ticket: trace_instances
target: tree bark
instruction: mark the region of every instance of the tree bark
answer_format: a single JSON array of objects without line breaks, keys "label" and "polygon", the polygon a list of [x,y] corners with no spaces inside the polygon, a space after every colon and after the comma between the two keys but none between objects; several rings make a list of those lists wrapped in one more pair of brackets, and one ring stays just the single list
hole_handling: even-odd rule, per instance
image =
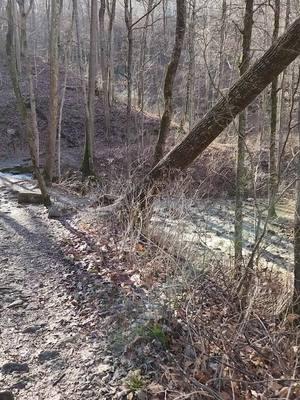
[{"label": "tree bark", "polygon": [[34,172],[37,178],[43,201],[46,206],[50,205],[50,198],[42,175],[39,168],[38,164],[36,142],[36,136],[38,136],[37,129],[37,125],[35,105],[35,97],[34,95],[30,60],[29,58],[27,46],[26,32],[25,30],[24,53],[26,64],[26,69],[29,88],[30,100],[29,106],[25,101],[22,94],[19,82],[16,61],[16,56],[14,44],[14,26],[13,7],[12,0],[7,0],[7,7],[8,27],[6,48],[9,66],[9,70],[18,110],[25,126],[32,164]]},{"label": "tree bark", "polygon": [[[288,74],[289,70],[287,69],[283,71],[281,83],[281,94],[280,115],[279,124],[278,147],[278,155],[277,160],[278,176],[280,176],[281,168],[281,155],[283,146],[285,139],[285,135],[287,127],[286,109],[285,104],[286,103],[285,98],[285,92],[289,89]],[[285,25],[285,29],[287,29],[289,25],[291,8],[291,1],[287,0],[286,5]]]},{"label": "tree bark", "polygon": [[105,134],[107,138],[110,136],[110,113],[108,93],[108,71],[107,67],[108,63],[107,58],[107,47],[105,29],[105,0],[101,0],[100,4],[99,13],[99,25],[100,47],[100,60],[102,80],[102,84],[103,104],[104,110],[105,130]]},{"label": "tree bark", "polygon": [[[234,246],[234,251],[235,267],[237,276],[240,276],[240,271],[243,260],[243,200],[246,182],[245,169],[245,139],[247,115],[246,110],[239,113],[238,134],[237,163],[236,168],[236,181],[235,204],[235,223]],[[240,66],[240,76],[242,76],[248,69],[250,65],[250,56],[253,21],[253,0],[246,0],[243,34],[242,53],[242,58]]]},{"label": "tree bark", "polygon": [[47,185],[51,186],[55,167],[56,145],[58,122],[58,114],[59,100],[58,96],[59,76],[59,66],[58,43],[59,37],[60,15],[60,0],[51,0],[51,20],[50,43],[50,87],[49,110],[49,122],[48,137],[46,159],[44,174]]},{"label": "tree bark", "polygon": [[188,71],[187,80],[186,97],[184,115],[183,121],[182,122],[182,126],[184,126],[185,122],[188,121],[188,128],[191,129],[194,119],[194,96],[195,74],[195,35],[196,13],[196,0],[193,0],[190,6],[191,10],[190,11],[190,16],[188,36],[188,55],[189,59],[188,64]]},{"label": "tree bark", "polygon": [[[143,199],[147,190],[154,187],[159,190],[159,183],[165,184],[164,178],[171,180],[175,178],[178,174],[178,170],[183,170],[189,166],[221,133],[234,119],[237,115],[245,109],[273,80],[277,76],[290,64],[291,64],[300,53],[300,18],[298,18],[280,38],[273,43],[260,59],[256,61],[254,65],[248,69],[230,89],[193,128],[178,145],[173,148],[149,173],[139,187],[137,198]],[[131,193],[132,195],[136,197],[136,193]]]},{"label": "tree bark", "polygon": [[131,136],[131,119],[132,97],[132,72],[133,50],[133,41],[132,18],[132,0],[124,0],[125,18],[125,22],[127,30],[127,110],[126,125],[127,140],[129,140],[129,136]]},{"label": "tree bark", "polygon": [[[296,200],[294,222],[294,311],[300,314],[300,152],[297,157],[296,168],[297,173],[296,192]],[[300,97],[298,103],[298,124],[300,123]],[[298,125],[298,145],[300,151],[300,125]],[[299,71],[300,74],[300,68]]]},{"label": "tree bark", "polygon": [[138,72],[138,106],[142,112],[144,109],[144,76],[146,56],[147,44],[147,34],[150,15],[154,0],[149,0],[148,2],[145,20],[143,29],[142,34],[140,49],[139,65]]},{"label": "tree bark", "polygon": [[[269,153],[269,206],[271,209],[270,213],[271,217],[275,217],[276,213],[274,199],[276,195],[278,186],[277,164],[276,161],[276,143],[277,121],[278,95],[277,97],[278,85],[278,76],[276,76],[272,82],[271,87],[271,123],[270,130]],[[274,15],[274,19],[273,42],[278,38],[279,29],[280,13],[280,0],[275,0]]]},{"label": "tree bark", "polygon": [[113,26],[115,17],[116,1],[117,0],[112,0],[110,5],[108,0],[107,4],[107,8],[109,17],[108,27],[107,50],[108,68],[107,66],[108,84],[108,98],[110,106],[111,108],[114,98],[114,76],[113,53]]},{"label": "tree bark", "polygon": [[164,85],[164,111],[161,119],[159,135],[154,154],[154,165],[157,164],[162,157],[164,152],[166,140],[169,132],[172,116],[173,108],[172,106],[174,81],[178,67],[184,39],[186,24],[186,0],[177,0],[176,34],[174,46],[170,62],[168,65]]},{"label": "tree bark", "polygon": [[226,32],[227,9],[227,0],[222,0],[222,15],[221,19],[220,40],[219,58],[218,77],[216,86],[217,90],[216,96],[219,97],[220,91],[222,87],[223,83],[224,67],[224,48]]},{"label": "tree bark", "polygon": [[84,176],[86,177],[94,174],[94,151],[95,111],[95,89],[97,66],[97,14],[98,16],[97,7],[97,0],[91,0],[91,11],[90,34],[90,43],[89,66],[88,94],[87,98],[88,104],[87,103],[88,112],[86,116],[86,128],[85,141],[84,154],[81,169]]}]

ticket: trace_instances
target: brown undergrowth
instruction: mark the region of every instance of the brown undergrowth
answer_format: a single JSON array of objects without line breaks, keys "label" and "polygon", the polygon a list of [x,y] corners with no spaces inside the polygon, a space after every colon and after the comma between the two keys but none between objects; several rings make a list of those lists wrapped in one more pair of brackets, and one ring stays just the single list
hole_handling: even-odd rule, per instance
[{"label": "brown undergrowth", "polygon": [[246,310],[242,315],[236,293],[237,284],[232,277],[232,271],[225,260],[204,265],[193,265],[169,248],[163,247],[138,233],[121,228],[113,219],[106,220],[97,216],[97,209],[92,215],[90,211],[74,221],[79,233],[76,240],[64,243],[65,253],[70,260],[91,273],[102,277],[103,282],[117,288],[118,303],[127,304],[126,310],[113,315],[108,330],[111,336],[112,348],[128,370],[127,376],[118,382],[123,398],[165,399],[300,399],[299,342],[298,316],[284,311],[290,300],[292,277],[285,272],[258,269],[254,272]]}]

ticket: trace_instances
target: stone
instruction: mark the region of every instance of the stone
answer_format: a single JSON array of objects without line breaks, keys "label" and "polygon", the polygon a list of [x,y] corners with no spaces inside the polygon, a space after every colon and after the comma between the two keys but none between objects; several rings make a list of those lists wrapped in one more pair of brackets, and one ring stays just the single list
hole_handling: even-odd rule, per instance
[{"label": "stone", "polygon": [[97,366],[97,370],[98,374],[103,374],[111,370],[111,366],[107,364],[100,364]]},{"label": "stone", "polygon": [[57,204],[51,204],[48,209],[48,217],[53,219],[58,218],[72,214],[75,210],[73,207],[68,207]]},{"label": "stone", "polygon": [[33,334],[35,333],[41,329],[46,325],[44,324],[40,325],[36,325],[30,326],[26,328],[22,331],[22,333],[26,333]]},{"label": "stone", "polygon": [[18,300],[16,300],[11,303],[6,307],[8,308],[13,308],[18,307],[23,305],[23,301],[20,299]]},{"label": "stone", "polygon": [[29,382],[23,381],[25,380],[21,380],[17,382],[10,387],[13,389],[15,389],[20,390],[25,389],[28,383]]},{"label": "stone", "polygon": [[148,399],[148,395],[146,391],[142,390],[138,390],[135,394],[136,399],[141,400],[146,400]]},{"label": "stone", "polygon": [[38,358],[39,362],[42,363],[46,361],[50,361],[58,357],[59,357],[59,352],[54,350],[50,351],[43,351],[39,353]]},{"label": "stone", "polygon": [[18,192],[18,203],[21,204],[43,204],[44,202],[44,200],[42,194],[33,192]]},{"label": "stone", "polygon": [[29,367],[27,363],[8,362],[2,366],[2,373],[5,374],[10,374],[16,372],[21,373],[25,373],[29,372]]},{"label": "stone", "polygon": [[14,397],[12,392],[10,391],[1,391],[0,394],[0,400],[14,400]]}]

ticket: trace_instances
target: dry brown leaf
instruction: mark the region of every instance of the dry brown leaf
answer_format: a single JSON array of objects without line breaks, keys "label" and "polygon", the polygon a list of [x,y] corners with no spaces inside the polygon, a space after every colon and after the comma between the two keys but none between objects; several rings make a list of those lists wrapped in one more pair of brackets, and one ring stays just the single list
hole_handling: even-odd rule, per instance
[{"label": "dry brown leaf", "polygon": [[291,323],[292,323],[296,320],[300,318],[300,315],[293,313],[291,313],[287,315],[287,321]]}]

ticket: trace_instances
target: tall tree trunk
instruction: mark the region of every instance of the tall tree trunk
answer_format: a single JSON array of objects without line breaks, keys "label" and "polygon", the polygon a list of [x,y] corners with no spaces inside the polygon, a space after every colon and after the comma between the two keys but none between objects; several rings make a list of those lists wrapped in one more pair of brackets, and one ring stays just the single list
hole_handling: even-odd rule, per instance
[{"label": "tall tree trunk", "polygon": [[226,32],[227,7],[227,0],[222,0],[222,15],[221,19],[220,40],[219,58],[218,77],[216,85],[217,91],[216,96],[219,97],[219,93],[221,88],[222,88],[224,71],[224,48]]},{"label": "tall tree trunk", "polygon": [[[269,206],[271,210],[270,212],[271,218],[276,216],[275,204],[274,200],[277,192],[278,184],[277,166],[276,159],[276,143],[277,121],[277,117],[278,99],[277,95],[278,87],[278,76],[276,76],[272,82],[271,87],[271,120],[270,131],[269,154]],[[275,0],[274,15],[274,19],[273,42],[278,38],[279,31],[280,11],[280,0]]]},{"label": "tall tree trunk", "polygon": [[220,134],[234,119],[237,115],[245,109],[289,64],[291,64],[300,53],[300,17],[294,21],[294,22],[284,34],[276,41],[272,45],[254,65],[250,67],[219,101],[210,110],[193,128],[178,145],[177,145],[152,169],[139,186],[138,192],[132,192],[128,194],[129,198],[133,196],[142,201],[146,201],[144,197],[148,189],[154,189],[159,192],[160,184],[165,185],[164,178],[170,180],[175,179],[178,174],[178,170],[182,170],[188,167]]},{"label": "tall tree trunk", "polygon": [[58,96],[59,76],[59,64],[58,45],[60,21],[60,0],[51,0],[51,19],[50,42],[50,86],[49,109],[49,122],[48,137],[46,159],[44,174],[47,185],[51,186],[55,167],[56,149],[56,145],[58,122],[58,114],[59,100]]},{"label": "tall tree trunk", "polygon": [[[287,124],[286,112],[287,112],[285,105],[286,104],[285,97],[286,93],[289,89],[288,80],[288,75],[289,69],[287,69],[282,73],[281,88],[281,93],[280,116],[279,124],[278,147],[278,156],[277,160],[278,176],[280,176],[281,164],[281,156],[283,144],[285,140],[285,133],[287,128],[286,124]],[[285,31],[289,25],[291,8],[291,4],[290,0],[287,0],[286,5],[285,27]]]},{"label": "tall tree trunk", "polygon": [[127,118],[126,122],[127,140],[129,140],[129,136],[131,136],[131,119],[132,97],[132,72],[133,50],[133,41],[132,18],[132,0],[124,0],[125,12],[125,22],[127,30]]},{"label": "tall tree trunk", "polygon": [[71,56],[71,45],[73,33],[73,29],[75,16],[74,4],[73,2],[72,18],[71,22],[70,27],[67,33],[67,42],[64,51],[64,79],[60,97],[60,102],[58,122],[57,153],[57,164],[58,182],[62,181],[61,180],[61,136],[63,116],[63,109],[65,101],[65,97],[67,85],[69,70],[69,64]]},{"label": "tall tree trunk", "polygon": [[107,50],[108,68],[107,66],[108,84],[108,96],[110,107],[111,107],[113,102],[114,96],[114,76],[113,53],[113,26],[115,17],[116,1],[117,0],[112,0],[110,5],[108,0],[107,4],[107,8],[109,17],[108,27]]},{"label": "tall tree trunk", "polygon": [[[294,310],[300,315],[300,152],[297,157],[296,164],[297,177],[296,188],[296,200],[294,222],[294,304]],[[300,150],[300,96],[298,102],[298,138],[299,152]],[[300,68],[299,73],[300,75]]]},{"label": "tall tree trunk", "polygon": [[[238,132],[238,140],[236,174],[235,212],[235,223],[234,246],[234,255],[236,272],[237,276],[240,276],[240,270],[242,265],[243,259],[243,200],[246,181],[245,160],[245,139],[247,115],[246,110],[239,113]],[[242,58],[240,66],[240,76],[242,76],[248,69],[250,65],[250,59],[251,43],[253,23],[253,0],[246,0],[244,20],[242,52]]]},{"label": "tall tree trunk", "polygon": [[26,32],[25,30],[24,50],[24,54],[26,65],[26,69],[30,101],[28,106],[22,94],[19,82],[16,61],[16,50],[14,46],[14,31],[15,25],[13,5],[13,0],[7,0],[7,13],[8,27],[6,48],[9,66],[9,70],[14,92],[16,98],[18,111],[25,126],[33,169],[38,181],[39,187],[41,191],[44,203],[46,206],[50,205],[50,198],[42,175],[39,168],[38,164],[36,142],[36,137],[38,137],[37,130],[37,125],[35,104],[35,100],[31,68],[31,65],[28,53],[27,44]]},{"label": "tall tree trunk", "polygon": [[159,160],[163,157],[166,140],[169,132],[173,110],[172,104],[173,98],[173,88],[177,70],[183,45],[186,25],[186,0],[176,0],[177,9],[175,41],[171,58],[167,68],[164,85],[164,111],[161,120],[158,140],[156,146],[154,156],[154,164],[157,164]]},{"label": "tall tree trunk", "polygon": [[196,13],[196,0],[193,0],[190,6],[191,10],[190,13],[190,17],[188,37],[188,69],[187,82],[186,95],[184,115],[184,119],[182,122],[183,127],[187,119],[188,123],[188,128],[191,129],[194,119],[194,96],[195,74],[195,35]]},{"label": "tall tree trunk", "polygon": [[90,34],[90,42],[89,65],[88,93],[87,98],[88,112],[86,116],[86,126],[85,143],[83,159],[81,168],[82,172],[85,177],[94,174],[94,142],[95,120],[95,89],[97,66],[97,17],[98,13],[97,6],[97,0],[91,0],[91,11]]},{"label": "tall tree trunk", "polygon": [[148,2],[142,35],[140,49],[140,53],[138,73],[138,106],[142,112],[144,109],[144,76],[145,66],[147,47],[147,34],[148,28],[151,9],[152,9],[154,0],[149,0]]},{"label": "tall tree trunk", "polygon": [[18,18],[18,14],[16,4],[16,0],[12,0],[11,5],[12,18],[14,27],[13,44],[15,55],[16,70],[18,75],[18,77],[21,73],[21,69],[22,65],[21,60],[21,54],[20,35],[20,31]]},{"label": "tall tree trunk", "polygon": [[107,138],[110,136],[110,114],[108,92],[108,73],[107,64],[108,66],[107,57],[107,48],[105,28],[105,0],[101,0],[100,4],[99,13],[99,25],[100,47],[100,58],[102,81],[103,104],[104,112],[105,130],[105,134]]}]

